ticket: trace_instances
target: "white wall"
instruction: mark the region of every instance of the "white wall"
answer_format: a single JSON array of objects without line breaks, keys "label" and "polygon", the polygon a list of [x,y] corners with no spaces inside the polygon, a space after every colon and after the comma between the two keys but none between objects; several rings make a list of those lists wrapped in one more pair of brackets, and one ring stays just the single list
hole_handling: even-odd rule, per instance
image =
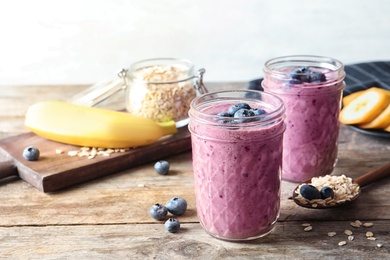
[{"label": "white wall", "polygon": [[186,58],[194,62],[197,66],[206,68],[205,81],[246,81],[262,76],[262,67],[265,61],[273,57],[291,54],[312,54],[330,56],[340,60],[347,64],[356,62],[378,60],[390,60],[390,0],[372,0],[368,1],[346,0],[333,1],[325,0],[235,0],[84,0],[33,0],[0,1],[0,85],[27,84],[90,84],[103,80],[115,78],[118,71],[132,63],[143,59],[161,57],[173,57]]}]

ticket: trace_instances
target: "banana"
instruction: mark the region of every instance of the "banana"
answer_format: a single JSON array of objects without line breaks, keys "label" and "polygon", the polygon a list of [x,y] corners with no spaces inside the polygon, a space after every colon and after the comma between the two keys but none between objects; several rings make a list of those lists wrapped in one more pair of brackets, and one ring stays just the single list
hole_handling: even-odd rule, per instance
[{"label": "banana", "polygon": [[150,144],[154,142],[163,136],[176,133],[177,131],[174,121],[158,123],[150,119],[132,115],[128,113],[115,111],[101,108],[81,106],[61,101],[43,101],[30,106],[27,111],[25,118],[25,126],[38,135],[53,141],[80,146],[108,148],[126,148],[142,146]]},{"label": "banana", "polygon": [[370,122],[365,124],[361,124],[357,125],[361,128],[366,129],[383,129],[390,125],[390,103],[379,115]]},{"label": "banana", "polygon": [[359,96],[352,100],[348,105],[344,107],[340,113],[340,121],[345,124],[363,124],[368,123],[375,119],[388,105],[390,102],[390,96],[386,90],[377,87],[373,87],[368,89],[363,93]]},{"label": "banana", "polygon": [[365,90],[359,90],[361,91],[357,91],[350,94],[346,96],[342,99],[344,107],[348,105],[348,104],[352,102],[351,101],[359,96],[365,92]]}]

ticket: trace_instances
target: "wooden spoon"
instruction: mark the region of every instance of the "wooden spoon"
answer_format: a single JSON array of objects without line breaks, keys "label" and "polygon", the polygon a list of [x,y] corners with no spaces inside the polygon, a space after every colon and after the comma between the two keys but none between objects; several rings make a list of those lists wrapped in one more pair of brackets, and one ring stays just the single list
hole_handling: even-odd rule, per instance
[{"label": "wooden spoon", "polygon": [[[350,200],[334,204],[335,205],[328,205],[316,204],[316,206],[314,206],[310,203],[306,204],[303,203],[297,199],[298,194],[297,192],[301,184],[299,185],[294,189],[292,198],[297,205],[308,208],[317,209],[323,209],[341,206],[351,203],[357,199],[361,193],[361,188],[370,184],[376,181],[385,177],[390,176],[390,163],[387,164],[375,170],[369,172],[361,176],[354,180],[355,184],[359,185],[360,188],[358,193]],[[303,183],[309,184],[311,183],[311,179],[304,182]]]}]

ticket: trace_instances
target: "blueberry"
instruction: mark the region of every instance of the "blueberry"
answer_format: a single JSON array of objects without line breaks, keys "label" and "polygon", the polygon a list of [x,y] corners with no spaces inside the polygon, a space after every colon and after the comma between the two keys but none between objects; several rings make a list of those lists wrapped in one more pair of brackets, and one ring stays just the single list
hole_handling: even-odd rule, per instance
[{"label": "blueberry", "polygon": [[296,69],[292,71],[291,70],[290,76],[295,83],[293,84],[299,84],[304,82],[308,82],[310,81],[309,68],[307,67],[303,67],[301,68]]},{"label": "blueberry", "polygon": [[227,112],[231,115],[233,116],[238,110],[243,109],[250,109],[250,106],[248,104],[244,103],[238,103],[240,104],[236,104],[229,107]]},{"label": "blueberry", "polygon": [[187,204],[186,200],[180,197],[173,197],[175,198],[171,198],[166,204],[166,207],[169,212],[175,215],[181,215],[185,212],[187,208]]},{"label": "blueberry", "polygon": [[321,198],[324,199],[329,198],[333,198],[334,194],[334,192],[332,188],[328,186],[324,186],[320,191]]},{"label": "blueberry", "polygon": [[24,149],[23,153],[23,157],[27,160],[31,161],[35,161],[38,160],[39,156],[40,156],[40,152],[37,148],[32,146],[28,146],[28,147]]},{"label": "blueberry", "polygon": [[322,73],[319,71],[312,71],[310,74],[310,82],[320,83],[321,82],[325,82],[326,80],[326,76]]},{"label": "blueberry", "polygon": [[[234,115],[234,118],[237,118],[234,121],[234,123],[244,123],[253,121],[253,118],[248,118],[246,117],[251,117],[255,116],[255,112],[249,109],[239,109],[239,111],[238,109]],[[245,118],[247,119],[244,119]]]},{"label": "blueberry", "polygon": [[221,112],[217,114],[217,116],[224,117],[231,117],[232,115],[230,113],[226,112]]},{"label": "blueberry", "polygon": [[167,208],[161,204],[157,203],[150,208],[149,212],[151,217],[157,220],[162,220],[166,219],[168,212]]},{"label": "blueberry", "polygon": [[300,84],[305,82],[310,83],[318,83],[327,81],[325,76],[322,72],[314,70],[312,70],[308,67],[301,67],[303,68],[296,69],[290,72],[290,78],[291,76],[290,84]]},{"label": "blueberry", "polygon": [[321,199],[320,192],[315,186],[308,184],[304,184],[306,185],[302,185],[300,189],[300,194],[306,199],[310,200],[315,199]]},{"label": "blueberry", "polygon": [[169,171],[170,165],[167,161],[162,160],[155,162],[154,168],[157,173],[162,175],[166,175]]},{"label": "blueberry", "polygon": [[234,114],[235,119],[236,118],[249,117],[255,116],[255,115],[254,111],[253,111],[249,109],[241,109],[237,110]]},{"label": "blueberry", "polygon": [[180,223],[177,219],[173,218],[169,218],[165,223],[165,229],[171,233],[176,233],[180,228]]},{"label": "blueberry", "polygon": [[253,109],[249,109],[254,113],[255,116],[259,116],[267,113],[266,112],[266,111],[262,109],[256,108],[251,108]]}]

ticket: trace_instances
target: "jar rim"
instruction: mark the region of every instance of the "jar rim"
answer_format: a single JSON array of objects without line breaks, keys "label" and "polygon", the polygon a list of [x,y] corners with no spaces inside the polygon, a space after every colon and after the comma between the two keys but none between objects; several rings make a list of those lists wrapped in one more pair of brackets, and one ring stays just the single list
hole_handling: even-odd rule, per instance
[{"label": "jar rim", "polygon": [[298,89],[303,88],[312,88],[325,87],[343,81],[346,75],[344,70],[344,66],[342,62],[336,59],[329,57],[324,56],[308,55],[291,55],[287,56],[283,56],[274,58],[267,61],[264,66],[263,70],[265,75],[271,75],[272,79],[278,80],[282,82],[291,80],[291,71],[283,70],[283,69],[291,67],[312,67],[320,69],[327,69],[327,71],[321,71],[325,76],[328,80],[322,82],[298,84],[295,84],[293,87]]},{"label": "jar rim", "polygon": [[[188,81],[196,77],[195,72],[195,67],[193,63],[187,59],[171,58],[154,58],[148,59],[141,60],[131,64],[129,67],[127,75],[130,79],[134,81],[139,82],[146,84],[169,84]],[[154,66],[158,66],[160,65],[181,65],[186,67],[186,70],[182,70],[188,73],[188,77],[185,77],[178,80],[166,81],[147,81],[133,76],[135,72],[141,69]]]},{"label": "jar rim", "polygon": [[[212,126],[228,128],[232,129],[250,127],[258,125],[268,125],[278,120],[284,120],[284,116],[285,108],[282,99],[273,94],[257,90],[223,90],[203,94],[193,99],[190,105],[189,115],[197,120],[200,120],[204,124]],[[236,103],[244,100],[271,105],[272,110],[263,115],[249,117],[245,117],[251,122],[238,123],[232,124],[221,123],[225,117],[204,112],[201,110],[215,104],[229,101]],[[233,96],[229,96],[229,94],[241,94],[247,94],[258,95],[273,99],[276,101],[277,105],[270,104],[260,99],[249,98]],[[223,95],[218,98],[215,97],[219,95]]]}]

